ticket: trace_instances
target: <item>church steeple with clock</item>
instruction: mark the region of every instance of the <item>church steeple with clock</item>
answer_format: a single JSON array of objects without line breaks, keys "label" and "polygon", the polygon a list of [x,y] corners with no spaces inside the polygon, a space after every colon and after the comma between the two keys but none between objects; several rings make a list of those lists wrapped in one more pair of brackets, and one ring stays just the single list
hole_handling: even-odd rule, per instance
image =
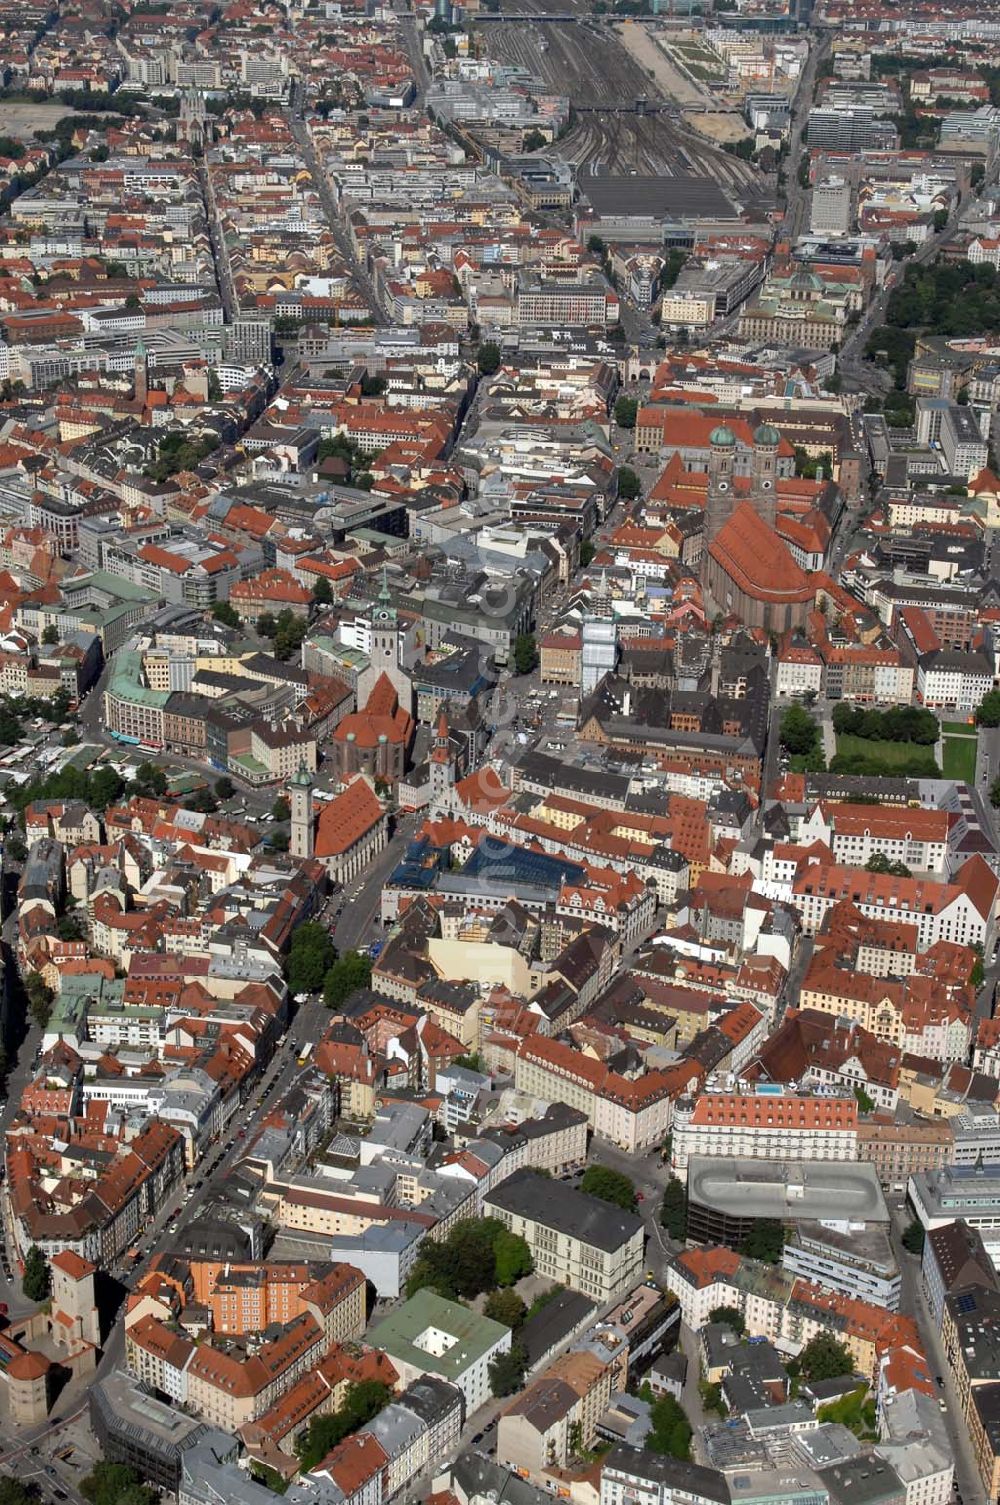
[{"label": "church steeple with clock", "polygon": [[409,713],[412,709],[413,698],[411,681],[402,664],[401,655],[403,634],[388,586],[386,571],[383,566],[382,584],[370,614],[370,666],[359,678],[357,689],[358,706],[364,705],[374,685],[383,674],[389,679],[397,693],[400,706]]}]

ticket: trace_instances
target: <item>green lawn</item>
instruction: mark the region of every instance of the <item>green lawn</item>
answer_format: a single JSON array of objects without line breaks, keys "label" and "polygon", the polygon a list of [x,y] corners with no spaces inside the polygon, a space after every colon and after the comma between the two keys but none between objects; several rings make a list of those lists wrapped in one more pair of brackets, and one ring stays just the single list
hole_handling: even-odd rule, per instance
[{"label": "green lawn", "polygon": [[976,726],[966,722],[958,723],[941,721],[941,728],[944,735],[966,736],[974,739],[977,735],[977,731]]},{"label": "green lawn", "polygon": [[934,754],[934,746],[921,746],[911,742],[895,742],[884,740],[872,740],[861,738],[848,734],[838,734],[836,740],[838,753],[848,756],[857,756],[880,760],[889,766],[903,766],[915,755],[925,755],[931,759]]},{"label": "green lawn", "polygon": [[824,1422],[839,1422],[849,1428],[860,1440],[873,1441],[878,1437],[875,1401],[867,1399],[867,1386],[861,1386],[839,1400],[820,1407],[817,1411],[817,1418]]},{"label": "green lawn", "polygon": [[943,771],[945,778],[953,779],[971,784],[975,783],[977,741],[975,736],[945,736],[943,740]]}]

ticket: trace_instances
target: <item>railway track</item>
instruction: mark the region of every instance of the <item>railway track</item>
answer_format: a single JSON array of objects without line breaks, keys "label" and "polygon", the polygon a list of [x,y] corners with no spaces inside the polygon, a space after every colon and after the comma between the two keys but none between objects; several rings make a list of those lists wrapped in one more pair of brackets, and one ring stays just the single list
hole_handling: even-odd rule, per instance
[{"label": "railway track", "polygon": [[[488,54],[496,60],[527,69],[554,91],[568,96],[575,110],[575,126],[559,141],[559,154],[580,168],[583,181],[594,171],[607,174],[700,175],[711,179],[741,202],[760,198],[764,183],[758,171],[690,130],[676,115],[674,102],[665,99],[654,81],[620,42],[614,29],[583,15],[573,24],[554,21],[551,16],[544,24],[524,20],[484,26],[479,30]],[[566,13],[566,0],[517,0],[517,12]],[[649,113],[626,113],[627,106],[643,96],[648,101]]]}]

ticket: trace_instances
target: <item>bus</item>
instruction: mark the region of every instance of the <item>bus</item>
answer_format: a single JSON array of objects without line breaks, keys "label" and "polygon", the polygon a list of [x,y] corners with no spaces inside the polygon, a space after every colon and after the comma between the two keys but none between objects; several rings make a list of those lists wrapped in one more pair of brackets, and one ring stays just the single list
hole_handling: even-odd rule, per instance
[{"label": "bus", "polygon": [[305,1066],[309,1059],[313,1049],[313,1041],[306,1044],[298,1058],[297,1064],[301,1067]]}]

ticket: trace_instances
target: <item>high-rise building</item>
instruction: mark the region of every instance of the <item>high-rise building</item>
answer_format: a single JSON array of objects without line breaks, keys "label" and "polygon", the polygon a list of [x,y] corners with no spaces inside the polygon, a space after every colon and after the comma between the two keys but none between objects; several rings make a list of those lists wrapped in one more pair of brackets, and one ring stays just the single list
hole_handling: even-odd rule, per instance
[{"label": "high-rise building", "polygon": [[850,182],[840,174],[819,179],[813,187],[811,203],[810,229],[813,234],[843,236],[850,234],[852,215],[852,188]]}]

